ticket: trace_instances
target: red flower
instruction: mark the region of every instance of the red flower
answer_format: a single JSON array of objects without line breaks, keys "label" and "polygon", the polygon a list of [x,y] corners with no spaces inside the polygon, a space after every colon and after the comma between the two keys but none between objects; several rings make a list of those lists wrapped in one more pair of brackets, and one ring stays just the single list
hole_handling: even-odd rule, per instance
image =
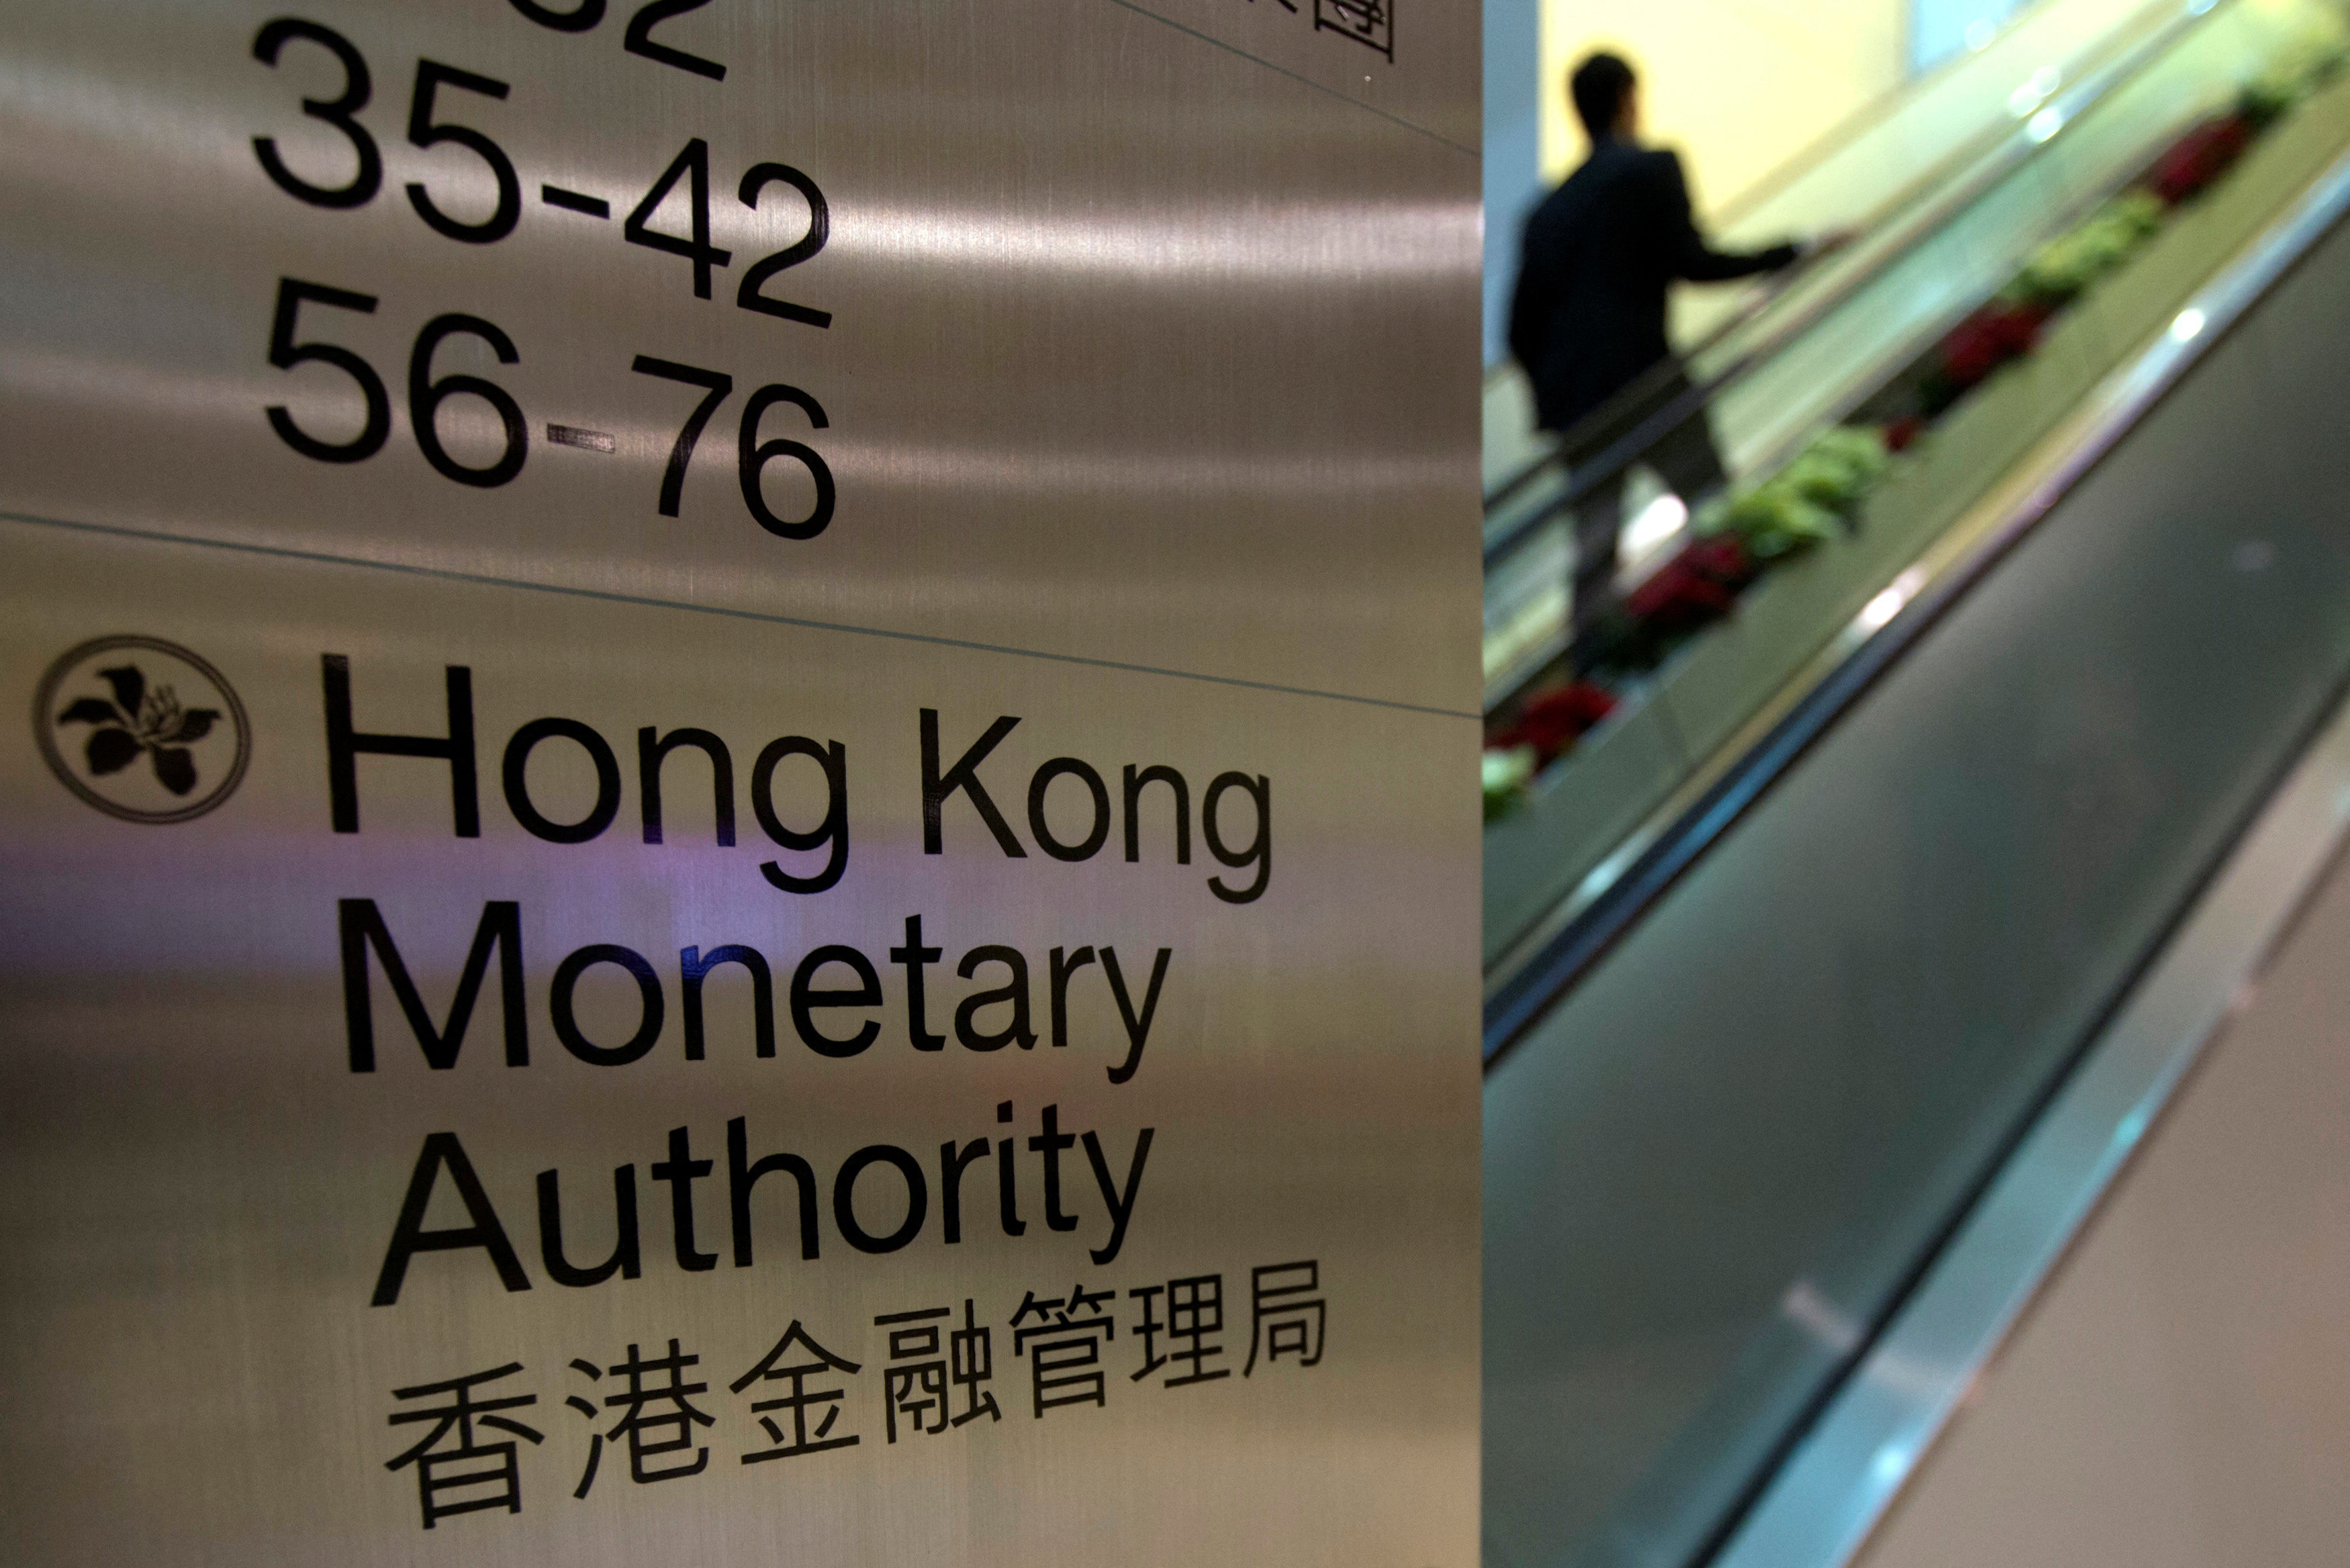
[{"label": "red flower", "polygon": [[1616,699],[1591,681],[1578,680],[1550,690],[1530,700],[1513,726],[1489,738],[1488,747],[1502,749],[1527,746],[1535,751],[1538,766],[1544,766],[1573,746],[1575,741],[1615,710]]},{"label": "red flower", "polygon": [[2050,312],[2045,306],[1995,302],[1976,311],[1947,337],[1940,347],[1941,374],[1952,388],[1964,389],[1978,384],[2003,364],[2032,352]]},{"label": "red flower", "polygon": [[1736,535],[1725,534],[1695,541],[1685,547],[1680,556],[1691,568],[1711,580],[1731,588],[1742,588],[1759,574],[1759,567],[1748,554],[1742,541]]},{"label": "red flower", "polygon": [[2180,138],[2158,159],[2149,182],[2153,192],[2168,205],[2177,205],[2213,183],[2242,154],[2252,138],[2252,127],[2241,114],[2232,114],[2204,120]]},{"label": "red flower", "polygon": [[1918,414],[1909,414],[1893,421],[1884,428],[1883,440],[1888,452],[1898,452],[1906,450],[1925,431],[1925,420]]},{"label": "red flower", "polygon": [[1627,612],[1646,629],[1668,636],[1692,629],[1726,614],[1734,605],[1737,593],[1754,575],[1742,544],[1732,535],[1693,541],[1626,598]]}]

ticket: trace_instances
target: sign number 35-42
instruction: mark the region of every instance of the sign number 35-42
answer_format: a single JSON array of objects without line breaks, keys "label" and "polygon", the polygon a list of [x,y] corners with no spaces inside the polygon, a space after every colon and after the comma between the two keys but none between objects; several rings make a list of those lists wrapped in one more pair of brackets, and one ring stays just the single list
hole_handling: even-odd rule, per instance
[{"label": "sign number 35-42", "polygon": [[[496,488],[517,478],[530,456],[533,425],[512,393],[483,374],[435,371],[435,356],[452,337],[484,347],[500,366],[519,364],[522,353],[509,333],[482,316],[449,311],[426,319],[413,340],[404,377],[408,421],[420,452],[442,477],[470,487]],[[271,134],[252,138],[258,167],[279,189],[314,209],[346,210],[367,206],[382,190],[385,174],[382,148],[357,117],[370,100],[373,81],[364,54],[341,34],[315,22],[286,16],[265,25],[253,40],[253,57],[275,70],[296,41],[330,55],[342,72],[338,95],[301,99],[301,114],[335,132],[347,146],[335,161],[349,171],[340,183],[320,183],[317,151],[292,157]],[[284,371],[316,363],[348,377],[364,407],[358,431],[347,435],[276,402],[264,410],[272,430],[294,452],[317,462],[348,465],[376,456],[392,436],[393,399],[382,375],[356,350],[317,337],[302,309],[375,313],[379,296],[358,289],[286,276],[278,281],[268,343],[267,362]],[[830,426],[824,406],[807,389],[778,382],[759,386],[743,399],[736,435],[738,481],[747,512],[764,530],[783,539],[809,540],[827,529],[836,505],[836,483],[826,460],[808,443],[783,434],[762,440],[761,423],[780,404],[798,411],[812,432]],[[416,215],[438,234],[472,246],[494,244],[516,231],[524,211],[524,183],[511,159],[488,133],[452,119],[452,91],[502,102],[509,84],[431,59],[419,59],[407,131],[413,147],[458,146],[488,167],[497,190],[494,208],[479,217],[452,213],[419,180],[404,184]],[[694,296],[712,299],[713,271],[733,265],[733,253],[712,243],[709,145],[694,136],[651,182],[620,226],[625,243],[689,261]],[[767,288],[777,274],[816,257],[829,239],[830,208],[816,181],[788,163],[757,162],[740,180],[740,204],[754,212],[775,186],[806,204],[806,226],[796,239],[745,267],[735,296],[738,307],[796,325],[828,329],[832,313],[774,296]],[[680,516],[686,471],[708,422],[733,393],[734,377],[657,355],[637,354],[631,371],[702,389],[672,441],[655,502],[660,516]],[[713,80],[723,80],[725,67],[653,38],[652,25],[698,6],[666,1],[642,7],[627,30],[627,52]],[[519,16],[561,33],[583,33],[602,18],[604,6],[594,0],[565,14],[515,0]],[[609,221],[613,204],[605,198],[542,183],[541,203],[570,216]],[[548,437],[599,452],[617,451],[615,439],[598,431],[549,423]],[[444,429],[442,410],[452,400],[484,407],[496,423],[462,417]],[[683,197],[685,232],[656,226],[673,197]]]}]

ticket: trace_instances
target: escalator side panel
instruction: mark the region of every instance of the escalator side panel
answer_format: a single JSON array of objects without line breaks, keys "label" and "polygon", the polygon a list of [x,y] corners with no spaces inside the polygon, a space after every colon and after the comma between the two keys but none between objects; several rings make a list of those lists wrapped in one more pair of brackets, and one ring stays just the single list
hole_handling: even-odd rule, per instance
[{"label": "escalator side panel", "polygon": [[2350,1058],[2340,1047],[2350,1016],[2350,866],[2339,861],[2250,1002],[2210,1046],[1975,1392],[1857,1563],[1860,1568],[2201,1568],[2205,1563],[2337,1564],[2350,1487]]},{"label": "escalator side panel", "polygon": [[2338,231],[2254,311],[1975,592],[1960,602],[1486,1081],[1485,1514],[1495,1561],[1678,1563],[1713,1528],[2180,906],[2350,668],[2350,421],[2337,369],[2350,358],[2350,240]]}]

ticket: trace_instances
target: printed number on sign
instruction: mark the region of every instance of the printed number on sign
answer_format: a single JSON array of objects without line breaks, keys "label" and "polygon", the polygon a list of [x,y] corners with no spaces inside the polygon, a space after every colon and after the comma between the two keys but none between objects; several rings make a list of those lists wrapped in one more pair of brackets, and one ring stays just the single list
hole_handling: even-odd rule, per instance
[{"label": "printed number on sign", "polygon": [[[330,57],[341,70],[335,97],[301,99],[302,114],[333,130],[348,151],[290,155],[273,134],[251,139],[261,169],[282,191],[308,204],[335,210],[365,207],[381,191],[385,173],[382,149],[357,116],[371,102],[372,77],[363,53],[344,36],[317,23],[288,16],[267,23],[256,33],[251,53],[264,65],[308,76],[317,64],[286,53],[297,42]],[[416,65],[406,127],[407,142],[421,152],[452,144],[485,165],[497,192],[490,212],[478,217],[452,212],[422,179],[403,182],[404,192],[416,215],[437,234],[465,244],[490,244],[515,234],[522,217],[525,183],[513,160],[494,138],[471,123],[460,94],[473,95],[475,112],[510,98],[510,83],[437,60],[421,57]],[[690,262],[694,297],[713,298],[713,272],[732,266],[734,254],[712,241],[709,142],[693,136],[664,167],[621,223],[623,241]],[[775,297],[766,291],[771,280],[822,253],[830,236],[830,205],[815,179],[800,169],[775,161],[752,164],[736,185],[739,204],[755,213],[772,185],[785,185],[807,204],[807,224],[796,239],[751,264],[734,294],[737,307],[823,329],[832,325],[832,312]],[[636,11],[626,33],[629,51],[712,78],[723,78],[724,67],[652,39],[655,24],[701,7],[707,0],[655,0]],[[597,26],[606,14],[603,0],[588,0],[562,12],[531,0],[512,0],[523,16],[556,31],[583,32]],[[606,218],[609,208],[603,198],[543,184],[542,201],[565,211]],[[351,172],[340,184],[310,177],[333,174],[347,161]],[[684,213],[661,216],[675,197]]]},{"label": "printed number on sign", "polygon": [[[634,12],[623,36],[623,48],[629,53],[713,80],[724,80],[726,66],[653,37],[654,27],[667,20],[704,7],[711,0],[649,0]],[[608,0],[577,0],[567,11],[534,0],[512,0],[515,9],[533,22],[562,33],[585,33],[597,27],[605,18]]]},{"label": "printed number on sign", "polygon": [[[434,378],[432,362],[440,345],[451,336],[471,336],[487,344],[500,364],[517,364],[520,356],[509,336],[493,323],[474,316],[452,312],[434,317],[420,331],[409,360],[407,390],[411,422],[421,452],[435,471],[458,483],[484,488],[505,484],[520,472],[528,452],[528,423],[512,395],[484,378],[458,372]],[[359,388],[367,413],[359,432],[347,441],[329,440],[302,427],[283,402],[264,410],[273,430],[296,452],[322,462],[350,463],[371,457],[385,445],[390,431],[390,402],[383,379],[358,352],[328,343],[296,341],[299,313],[304,303],[370,315],[377,309],[377,296],[291,278],[280,278],[268,355],[269,364],[286,370],[309,361],[330,365],[350,378]],[[460,462],[445,447],[438,421],[443,402],[453,397],[473,397],[488,404],[504,428],[504,447],[495,461],[478,466]]]},{"label": "printed number on sign", "polygon": [[[758,441],[759,428],[769,409],[786,402],[803,410],[814,429],[828,428],[828,420],[817,400],[803,389],[781,383],[759,387],[746,400],[738,428],[737,463],[739,485],[747,509],[764,530],[785,539],[806,540],[823,533],[832,517],[836,498],[835,483],[824,458],[806,444],[786,438]],[[710,419],[731,394],[734,381],[728,374],[639,354],[631,366],[634,372],[702,389],[704,393],[681,427],[671,452],[659,494],[658,514],[671,517],[680,515],[684,478],[693,452]],[[762,483],[766,465],[781,457],[802,465],[814,483],[815,500],[808,516],[795,520],[781,517],[767,504]]]},{"label": "printed number on sign", "polygon": [[440,234],[466,243],[484,244],[502,239],[515,229],[521,211],[521,186],[515,169],[503,150],[483,132],[462,125],[435,119],[435,95],[442,86],[504,100],[510,90],[507,83],[429,60],[419,61],[408,127],[409,141],[420,150],[450,141],[468,149],[490,167],[499,192],[494,212],[483,221],[469,223],[451,217],[433,202],[421,182],[410,182],[404,190],[419,216]]}]

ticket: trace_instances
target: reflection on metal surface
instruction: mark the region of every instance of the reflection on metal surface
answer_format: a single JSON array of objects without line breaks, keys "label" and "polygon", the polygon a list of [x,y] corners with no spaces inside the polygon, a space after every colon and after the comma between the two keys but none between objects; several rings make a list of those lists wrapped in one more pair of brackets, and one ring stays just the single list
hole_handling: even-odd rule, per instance
[{"label": "reflection on metal surface", "polygon": [[1898,575],[1893,582],[1871,598],[1856,618],[1855,632],[1862,636],[1876,632],[1889,623],[1926,583],[1926,573],[1913,566]]},{"label": "reflection on metal surface", "polygon": [[1342,280],[1355,284],[1383,278],[1404,286],[1454,277],[1464,245],[1474,245],[1482,232],[1476,214],[1451,203],[1428,202],[1416,208],[1367,202],[1340,206],[1284,202],[1278,238],[1243,210],[1211,205],[1186,214],[1150,204],[1007,228],[992,211],[928,205],[869,211],[855,227],[843,223],[837,242],[845,253],[865,251],[899,265],[1017,267],[1030,274],[1075,283],[1091,279],[1125,279],[1163,286],[1187,285],[1209,290],[1243,285],[1304,290]]},{"label": "reflection on metal surface", "polygon": [[1415,15],[1400,42],[1201,4],[671,4],[17,5],[0,62],[0,543],[16,741],[0,751],[0,1196],[8,1388],[48,1416],[0,1439],[12,1560],[49,1564],[226,1553],[259,1565],[488,1561],[1071,1564],[1326,1560],[1467,1568],[1475,1554],[1477,1360],[1473,604],[1478,235],[1473,13]]},{"label": "reflection on metal surface", "polygon": [[2008,100],[2011,110],[2018,119],[2026,118],[2058,89],[2063,81],[2063,72],[2054,67],[2043,66],[2035,69],[2029,78],[2013,90]]}]

